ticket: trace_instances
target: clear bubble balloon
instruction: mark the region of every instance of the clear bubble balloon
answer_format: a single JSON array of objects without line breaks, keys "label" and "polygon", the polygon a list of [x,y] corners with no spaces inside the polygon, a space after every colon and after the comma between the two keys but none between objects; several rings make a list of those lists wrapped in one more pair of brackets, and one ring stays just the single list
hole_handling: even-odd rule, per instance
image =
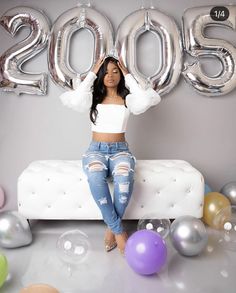
[{"label": "clear bubble balloon", "polygon": [[144,230],[142,229],[151,230],[155,232],[156,232],[164,239],[168,236],[170,228],[170,220],[168,219],[158,219],[156,214],[147,214],[138,221],[137,230]]},{"label": "clear bubble balloon", "polygon": [[236,251],[236,205],[232,205],[221,209],[217,214],[214,219],[214,220],[221,228],[218,235],[219,235],[219,244],[221,244],[225,249],[230,250]]},{"label": "clear bubble balloon", "polygon": [[70,265],[75,265],[83,261],[87,255],[89,250],[90,245],[88,237],[85,233],[79,230],[71,230],[64,233],[58,238],[57,243],[57,250],[59,258],[66,263]]}]

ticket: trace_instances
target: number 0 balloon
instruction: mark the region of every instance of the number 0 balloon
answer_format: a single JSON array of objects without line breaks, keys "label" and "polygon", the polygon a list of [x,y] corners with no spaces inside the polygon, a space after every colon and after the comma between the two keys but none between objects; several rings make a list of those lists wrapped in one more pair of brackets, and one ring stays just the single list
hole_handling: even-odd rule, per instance
[{"label": "number 0 balloon", "polygon": [[49,68],[51,76],[55,83],[66,89],[74,89],[76,83],[85,77],[88,72],[79,74],[73,70],[69,63],[69,52],[70,40],[74,32],[81,29],[88,29],[93,34],[95,47],[94,45],[94,63],[105,54],[109,54],[113,47],[113,29],[108,19],[100,13],[93,9],[88,7],[75,7],[61,14],[55,22],[52,29],[49,50]]},{"label": "number 0 balloon", "polygon": [[[116,40],[116,47],[123,62],[128,68],[129,70],[144,88],[151,87],[158,91],[159,94],[164,94],[168,92],[177,84],[182,68],[182,49],[180,32],[174,20],[160,11],[153,9],[142,9],[132,13],[123,20],[118,29]],[[162,48],[161,52],[162,60],[161,69],[152,76],[147,77],[138,71],[136,62],[137,58],[136,53],[136,42],[139,36],[146,31],[149,31],[160,36],[162,44]],[[157,48],[155,53],[159,55],[158,48]]]}]

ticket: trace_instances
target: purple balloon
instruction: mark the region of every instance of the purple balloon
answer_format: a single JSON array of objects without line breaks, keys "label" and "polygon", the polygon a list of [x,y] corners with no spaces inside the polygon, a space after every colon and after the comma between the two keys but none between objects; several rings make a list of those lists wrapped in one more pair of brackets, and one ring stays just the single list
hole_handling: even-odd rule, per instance
[{"label": "purple balloon", "polygon": [[163,238],[157,233],[153,231],[144,229],[146,230],[140,230],[131,235],[128,240],[126,244],[125,251],[125,256],[128,263],[133,270],[138,273],[142,275],[150,275],[159,272],[166,261],[167,255],[167,249],[166,244]]}]

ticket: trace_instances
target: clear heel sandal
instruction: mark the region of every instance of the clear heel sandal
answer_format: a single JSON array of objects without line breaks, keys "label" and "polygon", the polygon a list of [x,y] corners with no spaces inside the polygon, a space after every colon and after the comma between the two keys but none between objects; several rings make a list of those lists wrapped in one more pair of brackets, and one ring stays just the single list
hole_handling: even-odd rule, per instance
[{"label": "clear heel sandal", "polygon": [[115,237],[116,236],[108,237],[109,232],[110,233],[112,232],[108,230],[107,229],[104,240],[104,244],[106,252],[108,252],[114,249],[115,247],[116,249],[117,243]]}]

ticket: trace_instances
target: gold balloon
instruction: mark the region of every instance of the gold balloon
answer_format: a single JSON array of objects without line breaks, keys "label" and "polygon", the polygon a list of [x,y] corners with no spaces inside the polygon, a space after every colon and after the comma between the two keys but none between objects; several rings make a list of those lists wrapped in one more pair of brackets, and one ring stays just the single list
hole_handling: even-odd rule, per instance
[{"label": "gold balloon", "polygon": [[[210,192],[205,195],[204,201],[203,216],[203,221],[211,227],[218,229],[222,229],[225,222],[226,220],[230,218],[230,202],[228,198],[222,194],[217,192]],[[226,211],[223,214],[222,211]]]}]

